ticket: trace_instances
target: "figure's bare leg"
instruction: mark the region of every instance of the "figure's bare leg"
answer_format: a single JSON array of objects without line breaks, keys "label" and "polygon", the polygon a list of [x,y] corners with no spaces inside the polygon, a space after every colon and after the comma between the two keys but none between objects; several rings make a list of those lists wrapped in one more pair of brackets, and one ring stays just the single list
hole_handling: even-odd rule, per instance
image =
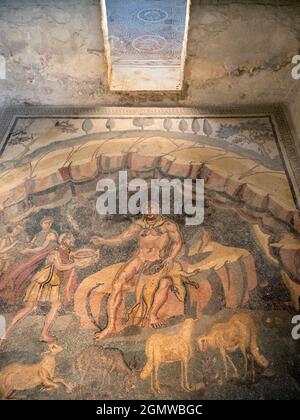
[{"label": "figure's bare leg", "polygon": [[143,265],[142,261],[138,258],[134,258],[122,268],[117,274],[113,282],[112,287],[112,291],[109,297],[107,307],[108,323],[106,327],[101,331],[97,332],[95,335],[96,340],[98,341],[115,332],[116,326],[117,314],[123,300],[124,290],[127,284],[139,273]]},{"label": "figure's bare leg", "polygon": [[149,318],[149,324],[154,328],[160,328],[163,324],[163,322],[159,319],[158,314],[158,313],[161,308],[166,302],[168,297],[168,293],[172,284],[172,280],[167,277],[160,280],[159,286],[155,294],[153,303],[150,311]]},{"label": "figure's bare leg", "polygon": [[35,303],[27,303],[25,307],[18,312],[12,320],[8,327],[7,327],[6,331],[4,335],[0,340],[0,350],[4,345],[5,341],[11,333],[14,328],[18,322],[25,318],[28,315],[35,309],[36,305]]},{"label": "figure's bare leg", "polygon": [[47,315],[45,319],[44,326],[41,334],[40,341],[46,342],[48,343],[52,342],[56,340],[56,337],[49,335],[49,331],[56,319],[59,310],[61,306],[60,302],[57,302],[52,304],[51,308]]}]

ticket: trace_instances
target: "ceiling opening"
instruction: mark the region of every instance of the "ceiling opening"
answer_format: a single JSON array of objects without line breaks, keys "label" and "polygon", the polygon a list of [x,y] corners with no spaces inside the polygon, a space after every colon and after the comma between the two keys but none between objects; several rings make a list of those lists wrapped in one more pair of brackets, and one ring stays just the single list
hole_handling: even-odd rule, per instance
[{"label": "ceiling opening", "polygon": [[103,18],[102,23],[108,67],[108,77],[110,89],[114,91],[181,91],[183,80],[189,17],[190,0],[101,0],[102,14]]}]

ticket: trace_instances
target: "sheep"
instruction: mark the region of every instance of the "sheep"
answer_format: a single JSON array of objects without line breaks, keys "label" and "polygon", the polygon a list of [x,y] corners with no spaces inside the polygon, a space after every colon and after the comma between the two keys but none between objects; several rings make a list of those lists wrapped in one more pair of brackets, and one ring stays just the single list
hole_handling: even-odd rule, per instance
[{"label": "sheep", "polygon": [[[269,363],[265,357],[260,352],[257,343],[257,332],[255,323],[251,315],[244,312],[241,312],[234,315],[226,322],[213,325],[210,331],[207,335],[200,336],[196,340],[198,344],[200,351],[205,352],[209,347],[213,349],[218,349],[222,357],[225,373],[225,379],[228,380],[228,371],[227,360],[234,370],[234,376],[238,377],[237,369],[227,352],[233,352],[239,349],[242,352],[244,360],[245,375],[247,375],[248,365],[247,352],[248,348],[257,364],[267,369]],[[254,366],[252,366],[253,379],[254,381]]]},{"label": "sheep", "polygon": [[144,380],[151,375],[151,388],[154,393],[160,393],[161,390],[158,379],[158,370],[161,363],[170,363],[180,361],[181,365],[181,387],[186,391],[190,391],[188,379],[188,365],[193,353],[193,349],[191,339],[194,323],[193,319],[186,319],[183,324],[178,334],[171,336],[159,333],[158,334],[154,334],[147,339],[145,352],[147,357],[147,362],[140,375],[141,379]]}]

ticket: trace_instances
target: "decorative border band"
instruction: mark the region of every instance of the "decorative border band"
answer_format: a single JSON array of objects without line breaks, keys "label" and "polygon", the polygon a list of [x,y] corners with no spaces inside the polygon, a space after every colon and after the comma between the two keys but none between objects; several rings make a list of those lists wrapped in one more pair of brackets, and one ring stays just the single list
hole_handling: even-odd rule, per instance
[{"label": "decorative border band", "polygon": [[218,108],[212,107],[208,108],[188,107],[170,107],[166,108],[162,107],[98,107],[34,106],[25,105],[21,106],[9,107],[0,111],[0,155],[2,154],[6,146],[12,126],[18,117],[44,117],[71,118],[76,116],[87,117],[119,117],[123,116],[134,117],[153,117],[157,116],[162,117],[206,117],[210,118],[219,116],[236,117],[246,117],[265,116],[271,118],[281,154],[292,185],[297,202],[298,208],[300,208],[300,158],[292,132],[288,122],[284,107],[280,105],[276,106],[257,106]]}]

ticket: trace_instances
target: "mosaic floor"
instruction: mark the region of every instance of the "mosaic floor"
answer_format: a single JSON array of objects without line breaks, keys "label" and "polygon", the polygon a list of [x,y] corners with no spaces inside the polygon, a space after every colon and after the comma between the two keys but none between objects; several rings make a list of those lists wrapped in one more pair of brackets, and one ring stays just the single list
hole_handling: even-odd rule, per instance
[{"label": "mosaic floor", "polygon": [[[7,326],[0,342],[0,392],[3,398],[30,399],[293,399],[299,397],[300,385],[299,341],[292,338],[292,317],[299,312],[300,268],[299,158],[281,110],[236,111],[204,114],[194,109],[160,109],[110,108],[97,110],[30,108],[8,111],[3,117],[0,164],[0,313]],[[199,226],[189,225],[183,215],[101,215],[95,210],[99,193],[96,188],[98,180],[109,179],[116,182],[120,171],[127,171],[128,179],[204,180],[204,222]]]}]

